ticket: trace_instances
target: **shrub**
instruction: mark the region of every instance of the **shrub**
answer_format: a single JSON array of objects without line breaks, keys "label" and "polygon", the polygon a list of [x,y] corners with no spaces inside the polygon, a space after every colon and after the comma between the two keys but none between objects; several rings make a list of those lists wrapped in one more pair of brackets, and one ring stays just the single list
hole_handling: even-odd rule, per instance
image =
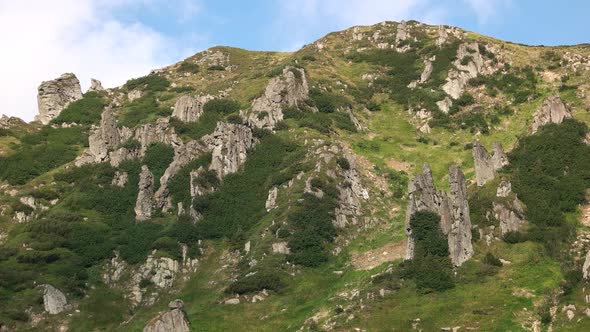
[{"label": "shrub", "polygon": [[503,265],[501,261],[496,256],[489,252],[488,251],[484,257],[483,262],[483,263],[489,265],[500,267]]},{"label": "shrub", "polygon": [[520,232],[516,231],[509,231],[502,236],[503,241],[507,243],[514,244],[523,242],[527,241],[527,236],[524,234]]},{"label": "shrub", "polygon": [[70,103],[52,122],[57,124],[66,123],[74,123],[86,125],[96,124],[100,121],[103,108],[107,105],[107,101],[102,96],[96,92],[87,92],[82,99]]},{"label": "shrub", "polygon": [[230,285],[225,291],[226,293],[235,294],[243,294],[256,292],[264,290],[281,291],[285,286],[285,285],[278,273],[269,271],[261,271],[254,274],[242,277]]},{"label": "shrub", "polygon": [[152,92],[147,94],[135,100],[123,108],[119,121],[119,125],[129,127],[134,127],[139,124],[143,123],[147,123],[159,116],[165,116],[170,114],[170,110],[159,106],[155,96]]},{"label": "shrub", "polygon": [[191,92],[195,91],[195,88],[190,86],[176,86],[178,87],[170,88],[171,93],[172,92],[177,93],[184,93]]},{"label": "shrub", "polygon": [[237,124],[243,124],[243,120],[241,116],[237,114],[230,114],[226,119],[226,120],[228,123]]},{"label": "shrub", "polygon": [[170,85],[170,83],[167,79],[156,74],[151,74],[146,76],[134,79],[128,80],[124,86],[129,91],[136,89],[140,89],[147,92],[154,92],[163,91],[167,89]]},{"label": "shrub", "polygon": [[225,71],[225,67],[221,65],[212,65],[208,67],[208,70],[213,71]]},{"label": "shrub", "polygon": [[185,166],[173,177],[169,181],[168,188],[172,196],[175,203],[182,202],[186,208],[190,202],[190,172],[198,169],[203,166],[205,169],[211,160],[211,154],[205,154],[196,159]]},{"label": "shrub", "polygon": [[339,157],[336,161],[337,164],[344,170],[349,170],[351,166],[350,163],[347,158],[343,157]]},{"label": "shrub", "polygon": [[190,73],[194,74],[198,72],[199,70],[199,66],[195,63],[186,60],[182,62],[177,69],[178,72],[185,73]]},{"label": "shrub", "polygon": [[222,99],[213,99],[205,103],[203,107],[203,111],[206,112],[226,114],[237,112],[240,110],[240,105],[237,101],[230,99],[220,98]]},{"label": "shrub", "polygon": [[159,187],[160,182],[160,178],[164,173],[166,169],[174,159],[174,149],[170,146],[166,144],[157,142],[150,144],[147,149],[145,155],[143,159],[143,163],[148,166],[154,177],[154,184],[156,188]]},{"label": "shrub", "polygon": [[331,113],[335,112],[338,108],[346,106],[348,104],[344,98],[325,91],[319,89],[313,88],[310,91],[310,99],[320,112],[327,113]]}]

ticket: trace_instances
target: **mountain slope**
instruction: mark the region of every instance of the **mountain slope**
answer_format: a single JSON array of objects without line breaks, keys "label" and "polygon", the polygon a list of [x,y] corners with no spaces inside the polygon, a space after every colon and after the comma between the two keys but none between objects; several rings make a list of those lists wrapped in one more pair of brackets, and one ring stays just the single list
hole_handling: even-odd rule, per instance
[{"label": "mountain slope", "polygon": [[[517,45],[451,27],[430,26],[414,22],[389,22],[332,33],[294,53],[256,52],[217,46],[108,91],[97,84],[80,99],[76,77],[45,82],[39,92],[48,105],[47,124],[27,124],[4,118],[0,121],[0,326],[6,330],[154,331],[174,323],[178,330],[212,331],[233,330],[435,330],[457,327],[479,330],[583,330],[590,325],[582,273],[588,232],[584,219],[588,147],[584,142],[588,124],[590,49],[587,45],[555,47]],[[432,180],[424,190],[439,206],[422,204],[414,189],[426,162],[430,165]],[[466,263],[453,258],[456,231],[470,237]],[[506,150],[508,163],[495,161],[487,152],[498,141]],[[415,248],[412,260],[406,261],[406,232]],[[461,218],[464,229],[453,229]]]}]

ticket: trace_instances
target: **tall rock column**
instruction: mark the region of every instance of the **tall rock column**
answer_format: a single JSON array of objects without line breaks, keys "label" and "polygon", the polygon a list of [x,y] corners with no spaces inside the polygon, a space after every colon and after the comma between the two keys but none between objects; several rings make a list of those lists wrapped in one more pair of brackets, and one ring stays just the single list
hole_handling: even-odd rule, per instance
[{"label": "tall rock column", "polygon": [[154,197],[154,176],[146,165],[142,165],[139,182],[139,190],[134,211],[135,211],[137,221],[144,221],[150,219],[152,214],[153,201]]},{"label": "tall rock column", "polygon": [[493,153],[491,156],[484,146],[477,140],[473,145],[472,156],[473,154],[477,185],[482,186],[489,181],[495,178],[499,169],[509,164],[508,158],[504,151],[502,145],[498,142],[493,143]]},{"label": "tall rock column", "polygon": [[452,221],[450,231],[448,235],[449,250],[452,263],[456,266],[460,266],[472,256],[474,252],[471,241],[472,240],[471,225],[465,177],[461,169],[454,165],[449,168],[450,196],[452,216]]},{"label": "tall rock column", "polygon": [[210,169],[215,171],[221,180],[225,175],[236,172],[240,166],[244,163],[247,157],[247,152],[254,146],[255,140],[252,131],[249,127],[242,125],[219,122],[212,136],[210,146],[212,153],[212,159]]},{"label": "tall rock column", "polygon": [[544,102],[543,106],[535,113],[532,126],[532,134],[538,131],[540,127],[551,123],[558,124],[562,123],[564,119],[570,118],[572,117],[571,112],[560,97],[556,95],[547,98]]},{"label": "tall rock column", "polygon": [[64,109],[72,102],[82,98],[82,93],[79,81],[75,75],[71,73],[65,73],[56,79],[42,82],[38,88],[38,94],[37,98],[39,114],[34,119],[45,125],[60,114],[63,109]]}]

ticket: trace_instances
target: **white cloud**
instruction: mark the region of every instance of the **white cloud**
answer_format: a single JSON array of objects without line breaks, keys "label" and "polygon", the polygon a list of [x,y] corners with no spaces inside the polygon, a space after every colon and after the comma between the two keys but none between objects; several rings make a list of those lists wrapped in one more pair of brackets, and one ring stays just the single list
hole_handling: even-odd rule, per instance
[{"label": "white cloud", "polygon": [[501,10],[506,10],[511,4],[511,0],[465,0],[465,1],[477,16],[477,19],[480,24],[484,24],[488,23],[491,19],[497,16]]},{"label": "white cloud", "polygon": [[[161,33],[138,22],[124,22],[115,18],[114,11],[144,7],[154,8],[163,3],[169,6],[171,2],[150,0],[20,0],[0,0],[0,39],[3,45],[0,55],[0,113],[17,116],[30,121],[37,112],[36,97],[36,89],[41,81],[55,78],[64,72],[74,72],[80,80],[85,91],[91,77],[99,79],[108,87],[120,85],[130,78],[144,75],[150,70],[172,62],[180,57],[179,52],[187,50],[176,47],[175,42]],[[195,14],[198,7],[188,7],[183,11],[178,13],[180,18]],[[178,0],[182,3],[191,4],[189,0]]]}]

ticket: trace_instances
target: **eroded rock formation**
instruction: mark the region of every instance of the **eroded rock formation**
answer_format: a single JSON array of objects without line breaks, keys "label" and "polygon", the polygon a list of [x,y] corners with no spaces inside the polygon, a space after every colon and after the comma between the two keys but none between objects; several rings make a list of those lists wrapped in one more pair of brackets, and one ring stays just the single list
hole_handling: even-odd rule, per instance
[{"label": "eroded rock formation", "polygon": [[307,99],[309,94],[309,89],[304,69],[291,67],[286,67],[281,75],[270,80],[265,90],[264,95],[256,99],[252,104],[252,109],[247,118],[248,123],[255,127],[273,130],[277,122],[283,120],[283,108],[287,106],[297,106]]},{"label": "eroded rock formation", "polygon": [[515,197],[511,203],[493,202],[493,207],[492,211],[495,219],[499,220],[501,233],[503,235],[509,232],[515,232],[521,230],[522,226],[526,223],[524,212],[524,208],[521,202]]},{"label": "eroded rock formation", "polygon": [[102,85],[101,81],[93,78],[91,78],[91,85],[89,89],[88,88],[88,92],[98,92],[103,91],[105,90]]},{"label": "eroded rock formation", "polygon": [[489,181],[495,178],[498,170],[509,164],[507,156],[504,151],[502,145],[498,142],[493,143],[493,153],[491,156],[483,145],[477,140],[473,145],[472,154],[474,159],[476,178],[477,185],[482,186]]},{"label": "eroded rock formation", "polygon": [[225,175],[236,172],[245,161],[247,157],[247,152],[255,145],[255,140],[251,129],[245,125],[233,124],[223,122],[219,122],[213,134],[209,146],[212,153],[212,160],[210,165],[210,169],[215,171],[221,180]]},{"label": "eroded rock formation", "polygon": [[448,237],[449,251],[452,263],[456,266],[460,266],[472,256],[474,252],[471,241],[472,237],[468,200],[465,177],[462,171],[457,166],[451,166],[449,170],[450,193],[450,197],[452,217],[452,221]]},{"label": "eroded rock formation", "polygon": [[551,123],[558,124],[562,123],[564,119],[572,118],[571,112],[559,96],[551,96],[545,100],[543,106],[535,113],[532,126],[532,134],[538,131],[540,127]]},{"label": "eroded rock formation", "polygon": [[151,218],[153,205],[154,191],[154,176],[146,165],[142,165],[139,182],[139,190],[134,211],[135,211],[137,221],[143,221],[147,220]]},{"label": "eroded rock formation", "polygon": [[481,74],[487,75],[493,73],[496,69],[480,52],[480,45],[475,42],[471,43],[464,43],[459,46],[456,59],[453,63],[455,68],[450,70],[447,78],[447,82],[443,85],[442,89],[453,99],[458,99],[462,95],[469,80],[476,77]]},{"label": "eroded rock formation", "polygon": [[269,211],[275,208],[276,206],[276,200],[278,193],[278,188],[275,186],[269,190],[269,192],[265,205],[266,210]]},{"label": "eroded rock formation", "polygon": [[149,322],[144,328],[143,332],[190,332],[189,322],[183,309],[184,305],[183,301],[177,299],[169,303],[169,310],[160,314]]},{"label": "eroded rock formation", "polygon": [[58,289],[53,286],[48,284],[45,284],[40,287],[43,287],[43,298],[44,308],[47,313],[54,315],[70,309],[71,307],[68,303],[65,294]]},{"label": "eroded rock formation", "polygon": [[184,122],[196,122],[202,113],[204,104],[210,100],[214,98],[208,95],[195,97],[188,95],[186,95],[181,97],[176,101],[172,115],[174,117]]},{"label": "eroded rock formation", "polygon": [[82,93],[79,81],[75,75],[71,73],[65,73],[56,79],[42,82],[38,89],[38,97],[37,95],[39,113],[34,119],[45,125],[60,114],[63,109],[64,109],[72,102],[82,98]]},{"label": "eroded rock formation", "polygon": [[587,280],[590,279],[590,249],[586,254],[582,269],[583,274],[583,278]]}]

